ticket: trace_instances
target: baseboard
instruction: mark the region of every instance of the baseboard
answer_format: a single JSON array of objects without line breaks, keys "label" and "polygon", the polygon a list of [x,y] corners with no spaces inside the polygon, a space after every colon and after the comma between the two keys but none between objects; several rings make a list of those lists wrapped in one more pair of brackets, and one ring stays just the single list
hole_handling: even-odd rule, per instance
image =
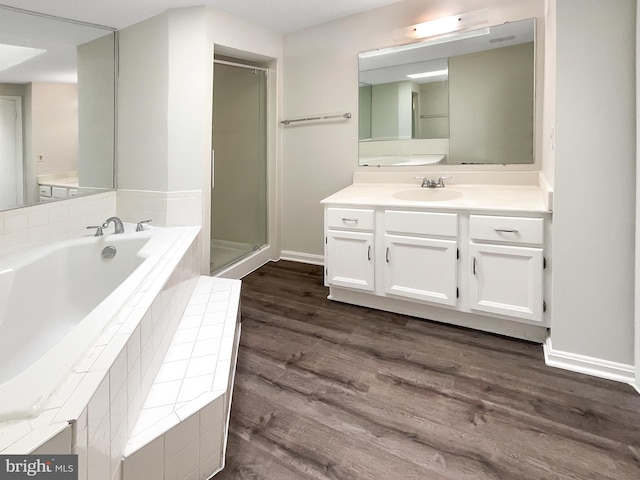
[{"label": "baseboard", "polygon": [[309,254],[300,252],[286,251],[281,251],[280,259],[285,260],[317,265],[324,265],[324,256],[320,255]]},{"label": "baseboard", "polygon": [[545,363],[550,366],[594,376],[601,378],[634,385],[635,381],[634,366],[600,359],[553,349],[551,339],[548,337],[543,346],[545,358]]},{"label": "baseboard", "polygon": [[241,279],[270,261],[274,260],[277,253],[274,248],[267,245],[256,251],[250,253],[245,257],[226,267],[221,270],[215,272],[214,276],[218,277],[236,279]]}]

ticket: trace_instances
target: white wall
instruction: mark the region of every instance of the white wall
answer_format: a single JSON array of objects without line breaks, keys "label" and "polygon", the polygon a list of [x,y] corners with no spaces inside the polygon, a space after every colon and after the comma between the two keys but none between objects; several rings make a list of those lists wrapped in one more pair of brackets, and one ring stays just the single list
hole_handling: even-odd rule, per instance
[{"label": "white wall", "polygon": [[635,0],[608,2],[597,0],[556,0],[557,34],[555,189],[553,247],[553,315],[551,334],[553,350],[582,356],[585,363],[604,364],[612,361],[622,367],[633,365],[633,339],[635,159]]},{"label": "white wall", "polygon": [[[329,112],[352,112],[353,118],[347,121],[299,125],[283,127],[283,207],[282,248],[289,255],[299,253],[320,257],[323,252],[323,220],[320,200],[351,183],[353,172],[358,169],[358,52],[394,45],[393,30],[438,17],[488,8],[490,24],[536,17],[539,23],[539,31],[544,31],[544,0],[462,0],[455,2],[440,0],[426,2],[422,0],[406,0],[401,2],[287,35],[284,39],[285,65],[283,118]],[[539,37],[538,47],[544,52],[544,39]],[[537,74],[542,75],[543,65],[539,61]],[[537,113],[541,119],[541,101]],[[537,86],[541,87],[541,76]]]},{"label": "white wall", "polygon": [[[640,209],[636,207],[635,228],[635,296],[634,294],[635,306],[634,314],[635,320],[635,330],[634,334],[635,352],[634,358],[635,364],[635,387],[640,393]],[[640,0],[637,0],[636,7],[636,177],[635,183],[636,187],[636,206],[640,204],[640,191],[637,187],[640,183],[640,168],[638,168],[638,158],[640,158],[640,143],[638,139],[640,131],[640,99],[637,93],[640,89],[640,35],[637,34],[640,30],[640,18],[637,13],[640,11]]]},{"label": "white wall", "polygon": [[203,158],[208,158],[211,144],[210,134],[211,130],[211,85],[210,80],[211,61],[207,56],[209,52],[207,32],[207,19],[204,8],[169,10],[168,37],[169,41],[168,64],[169,81],[168,106],[168,191],[202,190],[202,168]]},{"label": "white wall", "polygon": [[[76,84],[51,83],[31,83],[31,103],[32,141],[34,173],[38,175],[76,170],[78,166],[78,111],[77,88]],[[43,162],[36,162],[39,155],[43,156]]]},{"label": "white wall", "polygon": [[167,143],[168,127],[168,43],[168,19],[166,15],[161,15],[119,31],[118,126],[118,189],[132,189],[154,191],[168,191],[168,172],[167,163],[168,147]]},{"label": "white wall", "polygon": [[549,187],[554,186],[554,168],[555,152],[554,148],[555,140],[555,103],[556,99],[555,92],[556,64],[556,0],[545,0],[545,32],[544,30],[545,43],[543,48],[544,58],[544,64],[543,93],[544,91],[542,119],[541,140],[538,145],[542,144],[541,153],[544,160],[542,163],[542,174]]},{"label": "white wall", "polygon": [[114,134],[115,110],[114,106],[115,92],[114,52],[115,48],[114,34],[109,34],[78,47],[77,51],[78,73],[78,85],[79,151],[79,186],[84,187],[93,187],[109,189],[114,188],[114,159],[115,139]]}]

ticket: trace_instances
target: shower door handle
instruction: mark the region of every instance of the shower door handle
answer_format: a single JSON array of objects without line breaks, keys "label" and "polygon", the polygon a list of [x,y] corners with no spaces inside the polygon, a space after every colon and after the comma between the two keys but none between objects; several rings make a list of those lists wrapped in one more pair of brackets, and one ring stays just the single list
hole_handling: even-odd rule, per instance
[{"label": "shower door handle", "polygon": [[211,170],[210,174],[211,178],[211,187],[213,190],[214,186],[214,174],[215,158],[214,151],[212,148],[211,153],[211,162],[210,160]]}]

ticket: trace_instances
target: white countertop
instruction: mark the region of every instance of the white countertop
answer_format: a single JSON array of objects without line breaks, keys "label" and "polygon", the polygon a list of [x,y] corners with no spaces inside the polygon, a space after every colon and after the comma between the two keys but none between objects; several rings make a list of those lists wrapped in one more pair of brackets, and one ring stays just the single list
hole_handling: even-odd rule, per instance
[{"label": "white countertop", "polygon": [[68,178],[63,178],[48,180],[39,180],[39,184],[45,186],[59,187],[66,188],[78,188],[78,177],[66,177]]},{"label": "white countertop", "polygon": [[[538,186],[526,185],[448,185],[443,189],[434,189],[422,188],[414,183],[355,183],[320,201],[324,204],[335,204],[355,206],[392,207],[427,207],[431,209],[454,209],[504,211],[546,213],[550,212],[548,193]],[[408,200],[394,197],[400,192],[404,192],[409,190],[416,191],[416,195],[424,194],[427,198],[432,192],[436,198],[443,193],[447,195],[457,192],[461,195],[456,198],[446,198],[435,200]]]}]

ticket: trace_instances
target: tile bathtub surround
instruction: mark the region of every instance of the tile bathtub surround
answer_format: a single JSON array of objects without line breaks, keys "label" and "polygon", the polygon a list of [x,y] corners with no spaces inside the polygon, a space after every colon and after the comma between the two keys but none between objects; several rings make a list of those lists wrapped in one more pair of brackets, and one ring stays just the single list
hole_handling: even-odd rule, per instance
[{"label": "tile bathtub surround", "polygon": [[[21,454],[31,452],[40,445],[37,438],[49,427],[33,424],[39,418],[49,418],[51,424],[72,423],[71,450],[79,455],[79,479],[106,480],[121,478],[121,462],[123,451],[149,389],[196,283],[200,266],[199,229],[190,229],[152,271],[109,327],[105,329],[93,348],[66,381],[46,402],[43,413],[35,421],[17,422],[21,425],[19,430],[14,426],[0,425],[0,451],[18,443],[22,444]],[[145,387],[143,378],[150,379]]]},{"label": "tile bathtub surround", "polygon": [[117,214],[125,221],[134,223],[141,220],[152,219],[152,225],[163,226],[193,226],[202,224],[202,194],[201,190],[171,192],[118,189],[117,194]]},{"label": "tile bathtub surround", "polygon": [[213,399],[203,395],[203,404],[195,412],[176,423],[143,447],[127,455],[123,463],[123,480],[149,480],[159,478],[169,478],[177,480],[198,479],[208,479],[222,468],[223,456],[223,437],[226,433],[224,426],[224,395]]},{"label": "tile bathtub surround", "polygon": [[[121,477],[121,461],[127,441],[142,406],[141,399],[145,398],[151,386],[151,382],[144,379],[153,379],[160,366],[162,358],[197,280],[197,261],[191,258],[198,255],[194,241],[186,254],[175,267],[169,265],[173,272],[160,291],[151,301],[143,295],[136,301],[136,305],[119,325],[115,333],[98,356],[93,368],[101,368],[103,363],[111,365],[108,371],[109,387],[109,421],[96,427],[94,434],[89,423],[87,431],[88,444],[76,443],[74,452],[79,454],[86,449],[88,453],[86,476],[84,471],[80,472],[79,479],[113,479]],[[89,419],[93,409],[99,409],[103,400],[98,389],[88,404]],[[105,441],[100,448],[92,448],[92,435],[99,435]],[[154,336],[166,340],[158,342],[153,340]],[[151,286],[150,292],[158,291]]]},{"label": "tile bathtub surround", "polygon": [[17,251],[46,243],[88,234],[86,227],[102,223],[107,218],[116,214],[116,192],[112,191],[94,195],[67,199],[61,201],[44,203],[12,210],[0,211],[0,257]]},{"label": "tile bathtub surround", "polygon": [[223,463],[228,411],[235,367],[236,346],[239,339],[239,313],[240,281],[208,277],[200,277],[144,405],[125,451],[124,468],[124,480],[139,479],[151,474],[148,464],[162,465],[165,478],[208,478],[222,468]]}]

